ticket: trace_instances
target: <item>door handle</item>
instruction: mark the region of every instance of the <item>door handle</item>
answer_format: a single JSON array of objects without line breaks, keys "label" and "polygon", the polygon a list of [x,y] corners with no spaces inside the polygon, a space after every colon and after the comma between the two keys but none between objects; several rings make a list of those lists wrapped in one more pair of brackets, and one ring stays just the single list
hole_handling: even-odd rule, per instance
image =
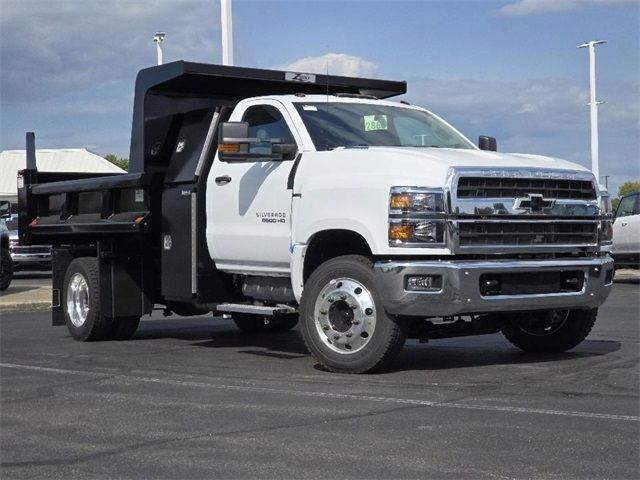
[{"label": "door handle", "polygon": [[622,221],[621,224],[623,227],[628,225],[628,222],[626,221]]},{"label": "door handle", "polygon": [[224,185],[230,183],[232,179],[230,176],[226,175],[222,176],[220,176],[215,178],[215,183],[219,185]]}]

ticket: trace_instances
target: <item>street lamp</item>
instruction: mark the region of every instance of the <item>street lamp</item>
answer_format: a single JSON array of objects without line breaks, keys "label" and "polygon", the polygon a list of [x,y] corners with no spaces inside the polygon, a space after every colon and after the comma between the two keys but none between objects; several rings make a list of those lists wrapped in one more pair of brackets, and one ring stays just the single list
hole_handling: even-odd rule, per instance
[{"label": "street lamp", "polygon": [[163,63],[163,56],[162,45],[161,45],[165,38],[166,34],[165,32],[156,32],[153,38],[154,42],[156,43],[157,51],[157,65],[162,65]]},{"label": "street lamp", "polygon": [[231,0],[221,0],[221,21],[222,43],[222,61],[223,65],[234,65],[233,50],[233,39],[232,16],[232,11]]},{"label": "street lamp", "polygon": [[591,135],[591,144],[592,170],[599,184],[599,162],[598,123],[598,105],[604,102],[596,101],[596,88],[595,65],[595,46],[606,43],[606,40],[593,40],[580,45],[576,48],[589,48],[589,54],[590,88],[590,102],[586,105],[590,105]]}]

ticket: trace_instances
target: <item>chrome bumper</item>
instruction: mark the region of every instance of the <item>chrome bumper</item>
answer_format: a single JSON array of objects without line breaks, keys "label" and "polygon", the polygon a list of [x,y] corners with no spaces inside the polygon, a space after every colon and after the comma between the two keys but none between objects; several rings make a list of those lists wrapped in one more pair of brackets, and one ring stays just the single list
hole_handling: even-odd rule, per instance
[{"label": "chrome bumper", "polygon": [[[496,312],[537,310],[561,308],[595,308],[603,304],[611,290],[612,285],[613,261],[609,256],[590,259],[533,261],[528,260],[466,261],[380,261],[374,265],[379,289],[385,309],[392,315],[419,316],[447,316]],[[582,290],[573,292],[534,294],[483,296],[480,290],[480,277],[484,274],[573,271],[580,271],[584,272],[584,282]],[[442,275],[442,287],[439,291],[419,292],[405,290],[405,278],[409,275]]]}]

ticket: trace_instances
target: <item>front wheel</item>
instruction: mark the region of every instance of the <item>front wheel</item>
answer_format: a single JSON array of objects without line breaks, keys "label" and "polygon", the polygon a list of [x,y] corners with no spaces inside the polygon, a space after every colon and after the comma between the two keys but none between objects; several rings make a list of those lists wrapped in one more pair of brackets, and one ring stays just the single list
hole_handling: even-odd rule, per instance
[{"label": "front wheel", "polygon": [[406,336],[406,325],[386,313],[379,297],[371,261],[365,257],[354,255],[336,257],[324,263],[314,271],[306,282],[300,306],[301,329],[305,343],[310,352],[320,364],[330,371],[345,373],[363,373],[384,368],[403,347]]},{"label": "front wheel", "polygon": [[572,349],[583,341],[589,334],[595,322],[597,315],[597,309],[590,310],[558,310],[526,313],[521,315],[504,328],[502,333],[511,344],[525,351],[535,353],[545,353],[562,352]]}]

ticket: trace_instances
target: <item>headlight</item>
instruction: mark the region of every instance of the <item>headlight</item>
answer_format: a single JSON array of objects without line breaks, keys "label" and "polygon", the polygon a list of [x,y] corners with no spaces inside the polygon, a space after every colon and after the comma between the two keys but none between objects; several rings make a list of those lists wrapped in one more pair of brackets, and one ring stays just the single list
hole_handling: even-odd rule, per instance
[{"label": "headlight", "polygon": [[445,221],[443,217],[445,212],[444,203],[444,194],[442,190],[416,187],[392,187],[390,192],[389,209],[389,229],[388,233],[389,245],[393,247],[436,247],[445,245]]},{"label": "headlight", "polygon": [[444,213],[444,196],[441,190],[437,191],[414,187],[392,187],[390,196],[389,213],[394,214],[401,214],[412,213],[425,214]]},{"label": "headlight", "polygon": [[436,246],[444,244],[444,221],[430,220],[419,220],[411,219],[407,220],[399,219],[391,219],[389,227],[389,240],[390,246]]}]

